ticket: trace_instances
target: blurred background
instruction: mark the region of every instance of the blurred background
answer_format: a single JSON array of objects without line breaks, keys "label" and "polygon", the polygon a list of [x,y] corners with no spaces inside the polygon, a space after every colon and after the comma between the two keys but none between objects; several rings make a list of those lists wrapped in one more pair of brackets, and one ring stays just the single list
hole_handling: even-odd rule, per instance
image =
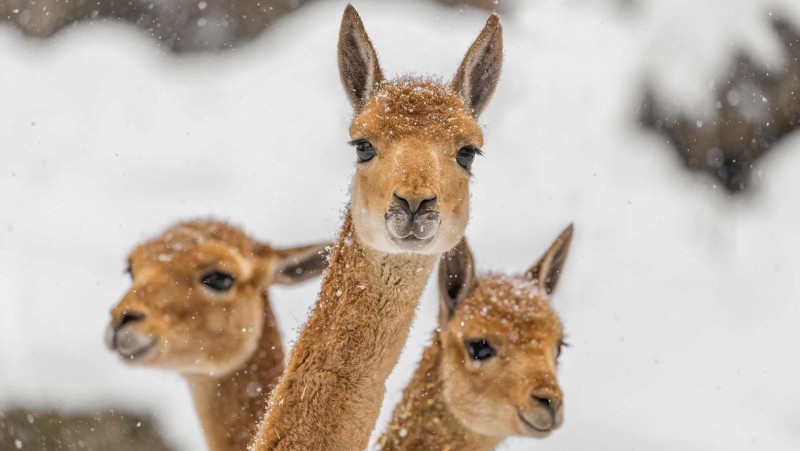
[{"label": "blurred background", "polygon": [[[473,165],[472,220],[467,230],[479,269],[520,273],[533,263],[565,225],[574,221],[577,233],[554,303],[565,323],[571,345],[562,358],[559,375],[565,394],[565,426],[545,440],[511,439],[501,449],[582,450],[800,450],[800,307],[800,212],[798,206],[800,163],[800,3],[795,0],[415,0],[401,1],[355,0],[387,73],[451,76],[491,10],[499,11],[505,32],[505,67],[496,95],[481,118],[486,130],[485,156]],[[351,111],[339,84],[335,48],[344,0],[0,0],[0,329],[0,449],[201,450],[205,448],[186,385],[177,374],[128,366],[104,348],[102,338],[109,311],[128,287],[124,261],[130,248],[180,219],[211,217],[228,220],[260,239],[280,246],[332,238],[337,230],[356,156],[346,142]],[[401,361],[390,378],[378,431],[382,429],[434,328],[437,297],[429,285]],[[314,300],[318,281],[297,288],[274,288],[272,298],[287,345],[291,345]]]}]

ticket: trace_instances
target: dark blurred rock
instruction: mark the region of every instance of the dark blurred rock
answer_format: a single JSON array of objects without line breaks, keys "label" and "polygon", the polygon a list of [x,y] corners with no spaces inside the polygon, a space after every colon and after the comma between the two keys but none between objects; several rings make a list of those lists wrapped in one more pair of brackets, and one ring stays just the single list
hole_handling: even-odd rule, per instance
[{"label": "dark blurred rock", "polygon": [[9,21],[27,35],[38,37],[47,37],[75,22],[85,20],[117,20],[133,23],[164,43],[169,49],[177,51],[218,50],[229,48],[240,42],[249,40],[259,35],[276,19],[297,9],[310,0],[0,0],[0,19]]},{"label": "dark blurred rock", "polygon": [[183,0],[163,1],[150,11],[138,10],[138,20],[133,13],[128,19],[145,29],[172,49],[177,51],[220,50],[234,47],[237,43],[248,41],[258,36],[275,20],[290,13],[309,1],[305,0]]},{"label": "dark blurred rock", "polygon": [[461,7],[467,6],[468,7],[475,7],[489,11],[505,11],[510,2],[507,0],[435,0],[441,3],[452,6]]},{"label": "dark blurred rock", "polygon": [[111,410],[90,414],[62,414],[55,411],[31,411],[19,408],[15,408],[0,413],[0,450],[24,450],[47,451],[63,450],[88,451],[165,451],[169,449],[154,427],[153,419],[119,410]]},{"label": "dark blurred rock", "polygon": [[651,89],[646,93],[640,113],[640,120],[645,127],[661,133],[666,136],[688,168],[709,173],[721,181],[723,186],[731,193],[736,193],[747,189],[752,184],[754,163],[777,142],[800,125],[800,32],[785,20],[780,19],[773,22],[773,29],[784,45],[784,63],[772,71],[757,65],[749,56],[742,54],[736,56],[733,66],[725,78],[717,82],[716,115],[711,118],[692,117],[684,113],[673,115],[664,113],[663,102]]},{"label": "dark blurred rock", "polygon": [[[27,35],[37,37],[48,37],[72,23],[87,20],[117,20],[132,23],[145,30],[171,50],[182,51],[223,50],[257,37],[275,20],[296,10],[311,0],[0,0],[0,20],[9,21]],[[499,9],[506,1],[482,0],[435,0],[449,5],[463,7],[477,7],[489,10]]]}]

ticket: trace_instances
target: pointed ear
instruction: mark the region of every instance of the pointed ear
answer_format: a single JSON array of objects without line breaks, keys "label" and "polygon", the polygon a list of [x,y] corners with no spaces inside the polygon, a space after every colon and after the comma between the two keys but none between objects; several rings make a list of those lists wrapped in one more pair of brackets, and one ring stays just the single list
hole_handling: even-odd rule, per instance
[{"label": "pointed ear", "polygon": [[573,226],[571,223],[559,236],[541,258],[538,263],[531,268],[526,274],[529,279],[536,280],[544,288],[548,294],[552,294],[559,280],[561,272],[567,257],[570,246],[573,233]]},{"label": "pointed ear", "polygon": [[344,12],[340,30],[338,46],[338,61],[341,81],[351,103],[356,111],[360,110],[373,93],[377,85],[384,80],[382,72],[378,62],[377,55],[363,25],[359,15],[353,6],[348,4]]},{"label": "pointed ear", "polygon": [[273,279],[272,282],[276,284],[295,284],[320,275],[327,266],[328,262],[328,254],[332,243],[322,243],[292,248],[278,249],[273,250],[273,254],[277,261],[274,267]]},{"label": "pointed ear", "polygon": [[459,304],[468,296],[475,284],[475,274],[473,256],[464,237],[456,247],[442,255],[440,259],[439,271],[440,317],[446,320],[452,317],[453,313]]},{"label": "pointed ear", "polygon": [[497,14],[491,14],[484,28],[467,52],[452,82],[451,86],[462,98],[472,111],[476,118],[485,107],[493,94],[500,75],[502,64],[502,28]]}]

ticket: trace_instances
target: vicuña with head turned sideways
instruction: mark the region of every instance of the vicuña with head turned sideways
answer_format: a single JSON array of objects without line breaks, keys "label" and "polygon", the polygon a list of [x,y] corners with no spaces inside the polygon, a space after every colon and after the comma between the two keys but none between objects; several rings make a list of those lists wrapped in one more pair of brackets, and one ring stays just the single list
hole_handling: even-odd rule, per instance
[{"label": "vicu\u00f1a with head turned sideways", "polygon": [[237,228],[217,221],[192,221],[175,225],[156,238],[137,246],[129,255],[128,266],[133,285],[112,312],[106,335],[106,345],[131,364],[173,370],[183,375],[189,385],[209,449],[213,451],[244,450],[249,443],[266,406],[267,397],[284,369],[284,354],[279,331],[267,295],[270,284],[294,284],[320,274],[326,265],[328,243],[281,249],[254,241]]},{"label": "vicu\u00f1a with head turned sideways", "polygon": [[502,53],[501,27],[497,15],[492,15],[466,55],[451,84],[409,78],[387,81],[359,16],[352,6],[347,6],[342,21],[338,46],[341,81],[356,113],[349,128],[357,159],[349,207],[315,306],[291,354],[287,368],[270,401],[270,407],[252,448],[258,450],[362,450],[366,447],[382,403],[386,381],[404,346],[418,301],[438,256],[456,245],[462,236],[469,216],[469,182],[472,162],[483,143],[482,132],[476,121],[494,91],[500,72]]},{"label": "vicu\u00f1a with head turned sideways", "polygon": [[465,240],[441,258],[439,274],[440,308],[439,325],[411,381],[404,391],[402,400],[395,409],[387,430],[379,440],[379,448],[385,450],[448,450],[471,451],[491,450],[509,436],[544,437],[561,425],[563,418],[563,395],[556,378],[557,361],[564,343],[562,323],[550,305],[550,297],[556,286],[570,246],[573,231],[570,225],[556,240],[536,265],[520,276],[512,277],[493,274],[475,276],[472,255]]}]

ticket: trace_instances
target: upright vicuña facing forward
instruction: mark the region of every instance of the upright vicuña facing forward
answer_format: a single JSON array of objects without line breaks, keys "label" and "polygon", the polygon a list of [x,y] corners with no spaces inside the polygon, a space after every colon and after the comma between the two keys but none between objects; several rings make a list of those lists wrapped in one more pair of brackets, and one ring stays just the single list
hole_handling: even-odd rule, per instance
[{"label": "upright vicu\u00f1a facing forward", "polygon": [[497,16],[493,15],[467,53],[451,85],[418,79],[385,80],[375,52],[355,8],[347,6],[342,22],[338,46],[340,75],[355,112],[349,131],[358,156],[350,203],[338,241],[333,247],[329,268],[324,279],[318,301],[291,354],[287,369],[271,399],[269,409],[253,447],[258,450],[364,450],[382,404],[386,379],[396,363],[406,339],[420,295],[438,256],[458,244],[468,220],[470,167],[484,140],[476,119],[492,95],[500,72],[502,53],[501,29]]}]

